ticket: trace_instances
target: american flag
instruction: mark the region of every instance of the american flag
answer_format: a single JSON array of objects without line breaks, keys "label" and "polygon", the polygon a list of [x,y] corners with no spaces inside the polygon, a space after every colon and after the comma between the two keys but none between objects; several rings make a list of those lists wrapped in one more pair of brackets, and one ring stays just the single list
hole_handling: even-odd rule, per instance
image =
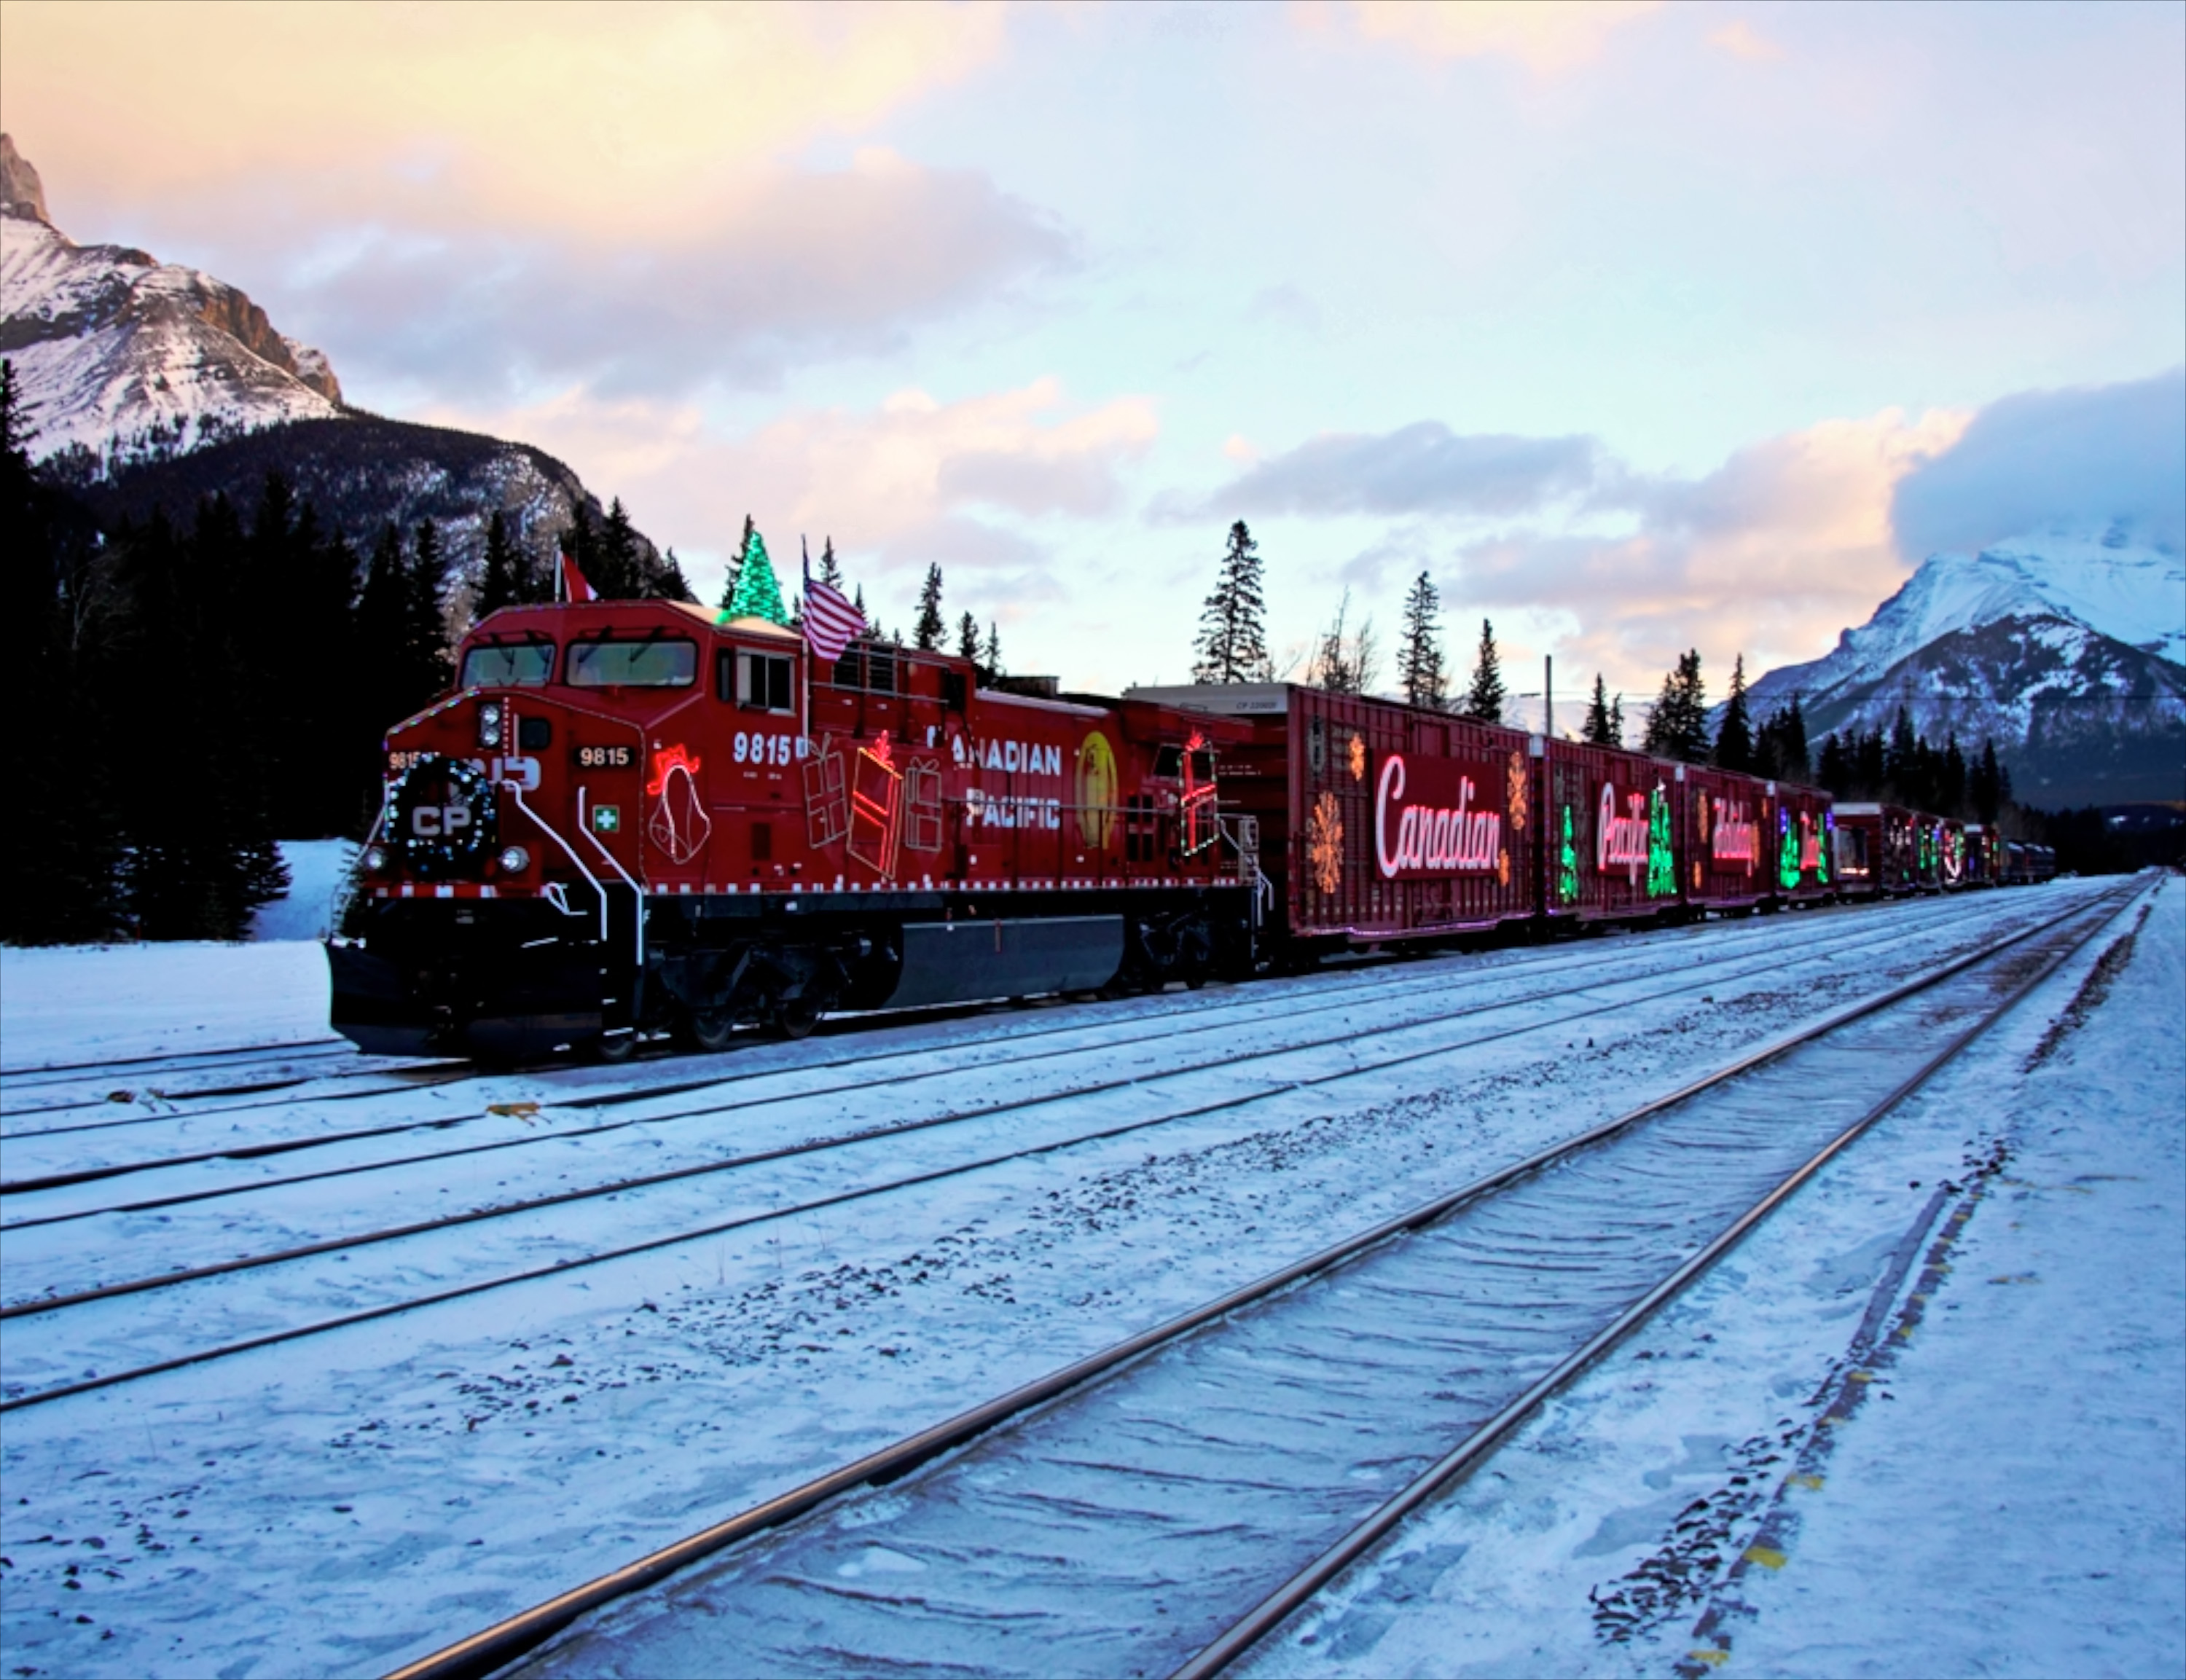
[{"label": "american flag", "polygon": [[838,591],[811,578],[808,567],[804,578],[804,630],[807,642],[821,660],[831,664],[840,659],[850,642],[866,632],[864,619],[855,606]]}]

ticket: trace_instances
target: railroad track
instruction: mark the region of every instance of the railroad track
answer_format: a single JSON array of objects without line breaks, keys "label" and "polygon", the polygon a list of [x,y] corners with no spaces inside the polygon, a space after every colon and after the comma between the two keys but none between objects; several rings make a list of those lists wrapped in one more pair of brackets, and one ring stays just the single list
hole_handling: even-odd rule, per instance
[{"label": "railroad track", "polygon": [[1562,1140],[1150,1330],[914,1435],[401,1669],[395,1680],[463,1680],[502,1670],[530,1677],[698,1672],[1022,1672],[1212,1676],[1227,1667],[1419,1508],[1477,1465],[1544,1400],[1602,1357],[1841,1151],[1977,1039],[2116,917],[2135,893],[2104,893],[1746,1054],[1677,1091]]},{"label": "railroad track", "polygon": [[[1658,962],[1657,973],[1679,966],[1679,955],[1652,942],[1588,961],[1573,950],[1460,971],[1438,962],[1422,977],[1416,965],[1369,980],[1328,981],[1292,988],[1293,1002],[1268,1005],[1256,996],[1169,1000],[1161,1013],[1169,1024],[1157,1033],[1133,1032],[1135,1041],[1201,1031],[1225,1020],[1253,1024],[1287,1014],[1320,1014],[1348,994],[1368,993],[1381,998],[1491,986],[1539,968],[1576,977],[1608,967]],[[323,1149],[416,1132],[445,1136],[456,1128],[476,1128],[491,1117],[490,1109],[474,1114],[406,1116],[357,1127],[224,1140],[216,1147],[135,1155],[24,1173],[0,1181],[0,1196],[15,1196],[214,1162],[255,1160],[307,1150]],[[893,1046],[732,1072],[662,1084],[622,1084],[558,1098],[543,1092],[539,1106],[564,1112],[619,1107],[701,1091],[718,1091],[784,1074],[866,1067],[956,1047],[930,1043],[909,1049]],[[972,1042],[1005,1049],[1001,1060],[1036,1061],[1068,1050],[1036,1050],[1020,1058],[1011,1053],[1031,1040],[1100,1033],[1129,1017],[1103,1012],[1096,1021],[982,1035]],[[169,1122],[190,1128],[206,1117],[235,1112],[233,1109],[213,1109],[9,1133],[4,1139],[20,1162],[28,1145],[83,1131]],[[1718,936],[1717,950],[1758,944],[1772,950],[1796,949],[1783,931]],[[461,1151],[436,1150],[428,1155],[362,1162],[340,1171],[360,1172],[446,1157]],[[467,1068],[388,1089],[406,1094],[471,1077]],[[485,1150],[523,1146],[584,1133],[530,1134],[482,1145]],[[151,1199],[80,1210],[69,1215],[139,1211],[167,1203]],[[748,1106],[731,1103],[645,1117],[663,1122]],[[818,1096],[867,1087],[871,1079],[863,1075],[833,1087],[805,1088],[804,1095]],[[1937,916],[1917,930],[1928,932],[1976,919],[1973,911],[1961,908],[1954,917]],[[301,1180],[261,1180],[235,1188],[253,1190]],[[1912,931],[1895,921],[1883,937]],[[272,1109],[294,1106],[294,1102],[247,1106]],[[1817,938],[1843,934],[1839,927],[1824,929]],[[388,1093],[342,1093],[343,1098]]]},{"label": "railroad track", "polygon": [[[1198,1059],[1145,1073],[1087,1079],[855,1133],[790,1142],[422,1220],[414,1220],[13,1302],[4,1308],[10,1366],[85,1373],[42,1385],[11,1373],[0,1411],[14,1410],[635,1257],[1183,1121],[1205,1118],[1525,1035],[1554,1033],[1635,1006],[1634,988],[1651,1004],[1761,974],[1780,975],[1802,959],[1779,936],[1748,958],[1679,967],[1684,978],[1666,986],[1658,965],[1611,958],[1553,965],[1538,988],[1513,996],[1467,999],[1376,1032],[1374,1054],[1355,1050],[1356,1028],[1348,1023],[1303,1044],[1294,1037],[1297,1014],[1326,1012],[1325,994],[1311,989],[1275,1022],[1281,1043],[1253,1051],[1219,1044]],[[687,1204],[714,1216],[694,1224],[671,1206],[647,1235],[589,1247],[531,1221],[459,1264],[470,1274],[449,1286],[418,1292],[400,1250],[454,1229],[614,1200],[623,1234],[634,1221],[629,1197],[804,1157],[888,1145],[908,1134],[1023,1117],[1044,1109],[1061,1129],[996,1148],[976,1136],[958,1156],[873,1179],[853,1166],[818,1192],[770,1200],[763,1185],[743,1212],[721,1219],[718,1189]],[[396,1249],[383,1268],[404,1285],[352,1310],[297,1319],[298,1303],[373,1294],[376,1283],[349,1265],[351,1256],[384,1246]],[[127,1296],[158,1296],[163,1303],[124,1330],[102,1318],[94,1341],[79,1347],[64,1326],[69,1313]],[[202,1199],[249,1195],[248,1184],[53,1216],[18,1217],[0,1236],[24,1232]],[[802,1089],[557,1134],[563,1142],[617,1128],[810,1101],[816,1093]],[[1902,945],[1908,930],[1897,922],[1882,929],[1862,923],[1813,940],[1805,960],[1828,961],[1881,940]],[[240,1301],[212,1292],[238,1274],[298,1267],[313,1260],[322,1268]],[[1271,1073],[1242,1095],[1228,1087],[1248,1065],[1293,1060],[1314,1052],[1335,1052],[1337,1066]],[[866,1075],[816,1095],[944,1078],[960,1070],[946,1065],[880,1081]],[[462,1149],[430,1157],[339,1168],[277,1182],[289,1185],[448,1158]],[[1103,1097],[1128,1106],[1083,1124],[1067,1112]],[[1173,1034],[1228,1030],[1198,1007]],[[1211,1100],[1191,1100],[1192,1077],[1219,1074],[1224,1089]],[[1574,967],[1592,978],[1577,1007],[1565,1005]],[[1448,989],[1446,976],[1407,985],[1430,998]],[[1099,1042],[1044,1055],[1108,1054],[1114,1046]],[[545,1263],[507,1264],[544,1247],[553,1254]],[[1170,1086],[1188,1100],[1144,1103]],[[127,1231],[109,1232],[115,1252],[127,1252]],[[110,1361],[117,1346],[141,1350],[116,1365]],[[109,1363],[83,1370],[90,1348]],[[72,1235],[66,1252],[96,1246]]]}]

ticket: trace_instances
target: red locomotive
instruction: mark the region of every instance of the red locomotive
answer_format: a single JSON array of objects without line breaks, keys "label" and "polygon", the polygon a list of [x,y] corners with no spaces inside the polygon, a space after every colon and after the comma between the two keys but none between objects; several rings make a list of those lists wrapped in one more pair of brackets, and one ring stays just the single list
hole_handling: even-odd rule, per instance
[{"label": "red locomotive", "polygon": [[1970,852],[1959,827],[1892,805],[1836,805],[1820,791],[1284,683],[1137,689],[1120,698],[1058,693],[1051,679],[982,683],[968,660],[862,640],[822,662],[802,635],[770,622],[653,600],[504,608],[464,638],[455,692],[387,735],[387,794],[330,955],[335,1027],[367,1050],[524,1059],[567,1049],[616,1056],[648,1033],[717,1049],[742,1025],[801,1036],[827,1011],[1197,983],[1351,949],[1594,922],[1750,913],[1838,897],[1918,892],[1972,879],[2026,880],[2046,872],[2033,848]]},{"label": "red locomotive", "polygon": [[580,1046],[613,1056],[657,1028],[709,1048],[752,1022],[799,1036],[827,1011],[1200,979],[1242,959],[1230,947],[1253,926],[1252,848],[1219,814],[1216,764],[1247,730],[1145,702],[1093,703],[978,686],[967,660],[860,642],[822,670],[801,636],[769,622],[653,600],[513,608],[489,615],[462,641],[456,692],[387,734],[389,781],[382,815],[366,847],[342,935],[329,943],[335,1027],[368,1051],[459,1051],[504,1061]]}]

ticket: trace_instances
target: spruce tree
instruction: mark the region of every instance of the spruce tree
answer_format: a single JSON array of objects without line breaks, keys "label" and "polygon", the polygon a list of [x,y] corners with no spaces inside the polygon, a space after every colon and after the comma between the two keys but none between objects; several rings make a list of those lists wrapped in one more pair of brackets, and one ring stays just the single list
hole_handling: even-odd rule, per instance
[{"label": "spruce tree", "polygon": [[1398,675],[1408,704],[1441,711],[1446,706],[1448,681],[1441,645],[1438,619],[1439,596],[1428,573],[1421,572],[1405,601],[1404,611],[1404,642],[1398,662]]},{"label": "spruce tree", "polygon": [[1001,649],[997,626],[990,620],[988,627],[985,642],[981,656],[981,661],[989,680],[997,679],[1004,674]]},{"label": "spruce tree", "polygon": [[727,618],[755,617],[784,626],[789,619],[763,538],[748,522],[748,537],[737,569],[737,583],[724,608]]},{"label": "spruce tree", "polygon": [[661,558],[652,591],[655,598],[695,604],[697,598],[681,567],[678,557],[671,546]]},{"label": "spruce tree", "polygon": [[1740,653],[1735,657],[1725,708],[1714,742],[1713,762],[1723,769],[1743,772],[1754,769],[1755,748]]},{"label": "spruce tree", "polygon": [[1601,675],[1597,673],[1594,691],[1582,727],[1582,739],[1589,743],[1606,747],[1622,747],[1621,717],[1613,717],[1605,681]]},{"label": "spruce tree", "polygon": [[1197,656],[1192,679],[1195,683],[1234,683],[1271,680],[1273,670],[1265,638],[1262,562],[1247,526],[1242,519],[1233,523],[1216,585],[1206,601],[1194,647]]},{"label": "spruce tree", "polygon": [[744,562],[758,537],[753,517],[747,513],[737,552],[731,557],[726,570],[724,587],[719,602],[719,610],[725,614],[730,614]]},{"label": "spruce tree", "polygon": [[618,496],[613,499],[597,537],[596,566],[587,575],[595,591],[604,599],[621,600],[640,598],[647,593],[644,564],[639,540],[622,502]]},{"label": "spruce tree", "polygon": [[1995,825],[2002,805],[2003,775],[1992,739],[1985,739],[1980,757],[1970,773],[1970,798],[1976,816],[1986,828]]},{"label": "spruce tree", "polygon": [[1706,763],[1710,752],[1701,658],[1696,649],[1680,655],[1673,670],[1667,675],[1645,731],[1643,750],[1656,755],[1696,764]]},{"label": "spruce tree", "polygon": [[422,708],[447,688],[451,673],[446,623],[441,602],[447,564],[436,524],[429,518],[418,523],[406,581],[400,660],[412,710]]},{"label": "spruce tree", "polygon": [[942,647],[946,629],[942,610],[943,576],[939,563],[930,563],[918,598],[918,613],[914,630],[914,646],[923,651],[937,651]]},{"label": "spruce tree", "polygon": [[497,508],[490,513],[486,529],[480,588],[475,617],[481,619],[501,608],[517,603],[522,599],[519,559],[508,538],[503,512]]},{"label": "spruce tree", "polygon": [[823,551],[820,561],[819,580],[838,592],[842,590],[844,580],[832,546],[832,535],[823,538]]},{"label": "spruce tree", "polygon": [[1465,701],[1460,709],[1462,715],[1482,722],[1500,723],[1507,691],[1499,672],[1499,658],[1490,621],[1483,619],[1475,669]]},{"label": "spruce tree", "polygon": [[957,651],[960,657],[976,663],[979,660],[981,639],[979,627],[974,615],[967,611],[961,616],[958,626]]}]

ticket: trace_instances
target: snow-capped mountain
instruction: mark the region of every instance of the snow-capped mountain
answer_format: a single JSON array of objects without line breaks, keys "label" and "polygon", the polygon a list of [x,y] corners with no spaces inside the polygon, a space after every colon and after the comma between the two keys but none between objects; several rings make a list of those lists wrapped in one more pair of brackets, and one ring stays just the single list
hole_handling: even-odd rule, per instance
[{"label": "snow-capped mountain", "polygon": [[568,465],[534,447],[487,436],[384,419],[349,406],[325,355],[280,333],[245,293],[213,277],[121,245],[77,245],[52,223],[39,175],[8,135],[0,134],[0,354],[12,361],[45,477],[82,497],[103,521],[145,518],[156,508],[186,522],[201,498],[221,492],[247,509],[275,470],[362,551],[389,522],[406,531],[425,518],[439,524],[453,571],[474,571],[490,514],[501,512],[517,545],[544,560],[580,503],[599,521],[601,505]]},{"label": "snow-capped mountain", "polygon": [[2114,522],[2103,526],[2055,525],[1970,553],[1933,554],[1864,625],[1842,632],[1837,647],[1822,660],[1770,670],[1750,691],[1761,716],[1798,694],[1813,737],[1833,730],[1888,728],[1901,704],[1931,740],[1952,731],[1969,745],[1990,738],[2018,777],[2022,795],[2071,802],[2180,798],[2186,759],[2186,557],[2172,541]]},{"label": "snow-capped mountain", "polygon": [[341,413],[339,384],[322,353],[277,332],[261,307],[238,289],[195,269],[161,263],[144,251],[116,245],[78,245],[51,222],[38,174],[7,135],[0,134],[0,350],[11,360],[30,400],[33,456],[77,457],[79,477],[171,455],[272,424]]}]

